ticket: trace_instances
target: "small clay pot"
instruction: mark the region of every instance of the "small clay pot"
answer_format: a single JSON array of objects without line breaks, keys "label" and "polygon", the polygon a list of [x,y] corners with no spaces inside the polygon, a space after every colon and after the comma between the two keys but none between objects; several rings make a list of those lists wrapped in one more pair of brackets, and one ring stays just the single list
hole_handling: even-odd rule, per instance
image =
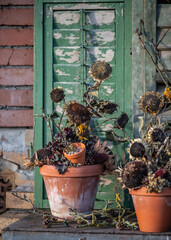
[{"label": "small clay pot", "polygon": [[85,161],[85,158],[86,148],[85,144],[81,143],[72,143],[73,146],[77,148],[81,148],[83,150],[79,152],[74,154],[70,155],[65,152],[65,148],[63,151],[64,156],[70,161],[74,164],[78,164],[78,163],[82,165],[84,165]]},{"label": "small clay pot", "polygon": [[171,230],[171,188],[169,188],[165,187],[161,193],[154,193],[156,192],[148,193],[145,191],[148,190],[144,187],[141,188],[136,190],[130,190],[129,192],[132,196],[133,201],[136,214],[140,230],[140,231],[145,232],[166,232]]},{"label": "small clay pot", "polygon": [[100,176],[103,172],[103,167],[102,163],[97,165],[92,165],[68,168],[68,171],[63,174],[59,174],[55,166],[45,165],[39,168],[40,169],[40,173],[43,177],[45,184],[46,189],[51,211],[52,215],[63,218],[66,218],[71,220],[75,218],[75,216],[71,215],[69,209],[76,209],[78,214],[90,214],[93,210],[97,192]]}]

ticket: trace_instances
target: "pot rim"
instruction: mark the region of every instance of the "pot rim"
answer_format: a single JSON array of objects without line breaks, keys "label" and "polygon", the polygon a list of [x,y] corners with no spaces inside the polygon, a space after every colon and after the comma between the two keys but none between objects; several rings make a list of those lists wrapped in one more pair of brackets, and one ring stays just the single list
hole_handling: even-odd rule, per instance
[{"label": "pot rim", "polygon": [[154,192],[148,193],[146,192],[147,188],[146,187],[142,187],[138,189],[133,190],[135,189],[130,189],[129,192],[129,194],[134,195],[138,195],[151,196],[155,196],[153,197],[158,196],[166,196],[170,195],[171,197],[171,187],[164,187],[162,191],[163,192]]},{"label": "pot rim", "polygon": [[66,158],[70,157],[69,158],[69,159],[76,158],[74,157],[79,156],[85,153],[86,152],[86,148],[85,144],[78,142],[79,143],[75,142],[77,143],[71,143],[70,146],[72,144],[76,146],[76,148],[79,144],[79,146],[82,150],[79,152],[72,154],[71,155],[66,153],[65,150],[66,148],[63,149],[63,153]]},{"label": "pot rim", "polygon": [[41,167],[39,167],[40,173],[43,176],[56,177],[65,178],[70,177],[74,178],[79,177],[99,176],[99,175],[103,174],[103,166],[102,164],[98,164],[96,165],[91,165],[75,167],[68,168],[67,172],[66,172],[63,174],[59,174],[55,166],[49,165],[44,165]]}]

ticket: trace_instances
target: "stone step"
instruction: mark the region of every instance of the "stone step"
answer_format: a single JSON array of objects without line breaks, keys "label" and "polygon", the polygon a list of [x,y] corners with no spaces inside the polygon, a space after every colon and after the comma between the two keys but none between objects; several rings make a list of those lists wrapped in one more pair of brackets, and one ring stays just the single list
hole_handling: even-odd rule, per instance
[{"label": "stone step", "polygon": [[26,209],[8,209],[10,210],[6,210],[4,213],[0,214],[0,240],[1,240],[1,235],[2,229],[13,223],[14,223],[19,220],[31,213],[33,211]]},{"label": "stone step", "polygon": [[112,227],[95,228],[91,227],[80,228],[76,228],[71,223],[70,226],[66,226],[65,224],[61,222],[57,224],[53,224],[51,227],[47,228],[43,227],[43,223],[42,216],[34,214],[30,214],[19,221],[3,229],[2,236],[2,240],[23,240],[24,235],[24,239],[31,240],[35,240],[39,239],[44,240],[56,240],[54,239],[71,240],[109,240],[113,239],[118,240],[124,240],[122,239],[131,240],[167,240],[171,239],[171,232],[163,233],[148,233],[137,231],[127,230],[123,230],[119,231]]}]

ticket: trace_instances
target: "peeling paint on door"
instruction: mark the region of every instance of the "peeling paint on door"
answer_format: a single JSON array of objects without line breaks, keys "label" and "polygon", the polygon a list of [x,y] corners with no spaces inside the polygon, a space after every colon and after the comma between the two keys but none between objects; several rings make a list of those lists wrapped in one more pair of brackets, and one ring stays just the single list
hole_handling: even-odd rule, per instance
[{"label": "peeling paint on door", "polygon": [[113,12],[101,11],[94,11],[96,12],[91,12],[87,14],[87,22],[88,24],[101,26],[105,24],[108,25],[112,23],[114,21],[115,17],[114,12],[112,13]]},{"label": "peeling paint on door", "polygon": [[57,75],[64,76],[70,76],[69,72],[68,74],[64,72],[63,72],[58,69],[58,70],[55,71],[59,74]]},{"label": "peeling paint on door", "polygon": [[79,22],[80,18],[80,14],[75,12],[55,12],[54,15],[54,19],[56,23],[63,25],[71,25],[75,23],[76,25]]},{"label": "peeling paint on door", "polygon": [[[70,48],[65,49],[57,48],[55,51],[55,53],[59,61],[63,61],[69,63],[78,63],[79,61],[80,55],[80,51],[75,50],[74,48],[74,51],[72,47],[72,49]],[[67,51],[68,50],[70,51]]]}]

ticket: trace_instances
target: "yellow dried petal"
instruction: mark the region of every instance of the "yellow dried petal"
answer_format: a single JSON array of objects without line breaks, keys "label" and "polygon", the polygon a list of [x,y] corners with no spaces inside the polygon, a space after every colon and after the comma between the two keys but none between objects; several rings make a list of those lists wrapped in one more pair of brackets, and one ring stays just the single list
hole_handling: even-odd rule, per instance
[{"label": "yellow dried petal", "polygon": [[166,87],[164,92],[163,94],[170,102],[171,98],[171,88],[170,87]]}]

